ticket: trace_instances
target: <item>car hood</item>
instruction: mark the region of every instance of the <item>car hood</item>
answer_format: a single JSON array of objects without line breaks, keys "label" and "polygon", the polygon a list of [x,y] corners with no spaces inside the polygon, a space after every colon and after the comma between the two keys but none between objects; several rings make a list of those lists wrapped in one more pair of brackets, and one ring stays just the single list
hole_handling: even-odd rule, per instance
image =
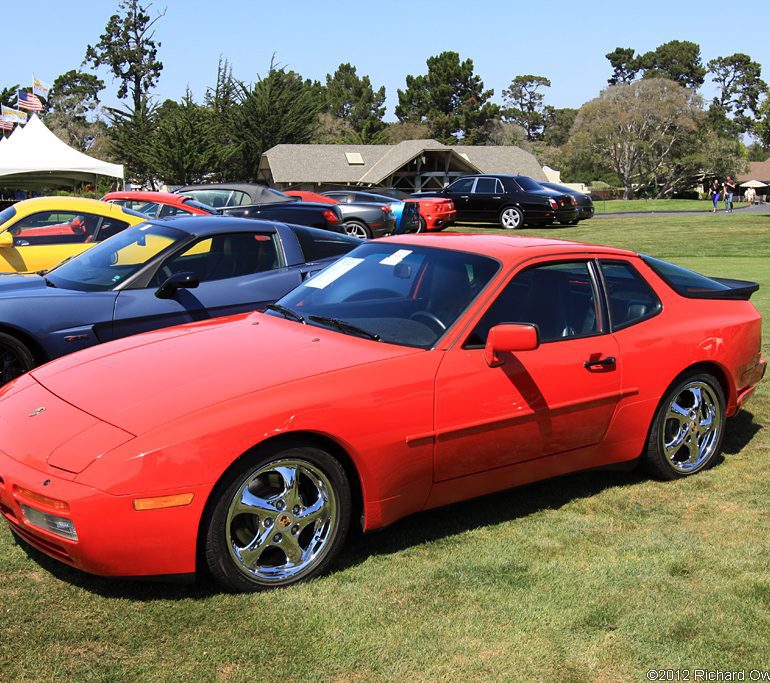
[{"label": "car hood", "polygon": [[22,275],[15,274],[13,275],[4,275],[0,279],[0,296],[22,294],[41,292],[47,292],[54,288],[47,286],[44,278],[36,274]]},{"label": "car hood", "polygon": [[56,360],[32,371],[32,376],[51,393],[83,411],[132,434],[140,435],[161,425],[216,404],[313,376],[320,376],[353,366],[420,352],[416,349],[376,342],[259,313],[253,313],[154,331],[94,347]]}]

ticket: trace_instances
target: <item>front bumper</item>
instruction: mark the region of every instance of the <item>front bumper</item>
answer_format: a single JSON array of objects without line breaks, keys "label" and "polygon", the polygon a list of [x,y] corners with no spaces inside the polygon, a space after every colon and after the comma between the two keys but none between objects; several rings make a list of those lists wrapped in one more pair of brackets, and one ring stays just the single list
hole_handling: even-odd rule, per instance
[{"label": "front bumper", "polygon": [[[145,511],[134,511],[133,501],[137,496],[114,496],[72,480],[71,475],[57,476],[50,467],[44,472],[21,463],[0,450],[0,512],[14,533],[38,550],[55,559],[89,573],[107,576],[148,576],[191,573],[195,571],[197,541],[199,522],[210,488],[206,486],[184,488],[195,495],[188,506]],[[22,511],[23,504],[42,512],[73,520],[78,540],[72,540],[29,523]],[[69,508],[64,511],[28,495],[25,490],[37,495],[65,502]],[[177,491],[156,492],[152,495],[173,494]]]}]

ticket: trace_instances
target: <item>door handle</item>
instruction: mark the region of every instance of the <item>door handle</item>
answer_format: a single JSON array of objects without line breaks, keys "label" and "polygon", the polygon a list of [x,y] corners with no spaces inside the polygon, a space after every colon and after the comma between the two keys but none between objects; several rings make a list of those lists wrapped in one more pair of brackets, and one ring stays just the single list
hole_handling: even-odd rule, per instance
[{"label": "door handle", "polygon": [[602,359],[593,359],[583,362],[584,368],[588,369],[599,366],[604,367],[611,367],[616,365],[616,358],[612,356],[607,357]]},{"label": "door handle", "polygon": [[461,195],[460,198],[463,199],[468,199],[469,197],[469,195]]}]

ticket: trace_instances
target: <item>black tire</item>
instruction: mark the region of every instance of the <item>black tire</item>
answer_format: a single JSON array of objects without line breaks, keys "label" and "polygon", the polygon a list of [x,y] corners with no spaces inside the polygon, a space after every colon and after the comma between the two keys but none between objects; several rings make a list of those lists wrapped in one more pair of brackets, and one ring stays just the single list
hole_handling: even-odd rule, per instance
[{"label": "black tire", "polygon": [[360,221],[356,220],[348,220],[342,225],[348,235],[362,239],[368,239],[372,237],[371,231],[367,225]]},{"label": "black tire", "polygon": [[575,219],[568,222],[568,225],[578,225],[579,221],[579,219]]},{"label": "black tire", "polygon": [[721,448],[726,421],[724,393],[717,379],[712,374],[692,372],[682,375],[674,382],[662,399],[656,411],[649,433],[645,451],[642,459],[646,468],[654,477],[665,480],[679,479],[696,473],[712,465]]},{"label": "black tire", "polygon": [[422,216],[419,216],[419,222],[418,233],[422,233],[427,232],[427,224],[425,220]]},{"label": "black tire", "polygon": [[30,350],[21,342],[11,335],[4,333],[0,333],[0,385],[4,384],[32,369],[35,365],[34,357]]},{"label": "black tire", "polygon": [[324,572],[339,553],[349,530],[351,514],[351,494],[346,474],[340,463],[328,453],[314,446],[298,442],[282,444],[245,457],[242,463],[227,474],[213,492],[206,521],[204,550],[206,565],[216,580],[229,589],[240,592],[255,591],[288,585],[310,579]]}]

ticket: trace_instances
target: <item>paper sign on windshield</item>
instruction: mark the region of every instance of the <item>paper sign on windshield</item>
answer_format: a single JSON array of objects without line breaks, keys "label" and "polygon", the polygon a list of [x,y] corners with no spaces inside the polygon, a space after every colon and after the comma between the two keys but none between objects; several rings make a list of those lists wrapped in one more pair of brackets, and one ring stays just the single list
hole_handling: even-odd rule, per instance
[{"label": "paper sign on windshield", "polygon": [[305,283],[306,286],[321,289],[325,288],[346,273],[363,262],[364,259],[360,258],[344,257]]},{"label": "paper sign on windshield", "polygon": [[398,264],[405,258],[413,252],[410,250],[399,250],[380,261],[380,264],[385,265],[392,265],[394,266]]}]

